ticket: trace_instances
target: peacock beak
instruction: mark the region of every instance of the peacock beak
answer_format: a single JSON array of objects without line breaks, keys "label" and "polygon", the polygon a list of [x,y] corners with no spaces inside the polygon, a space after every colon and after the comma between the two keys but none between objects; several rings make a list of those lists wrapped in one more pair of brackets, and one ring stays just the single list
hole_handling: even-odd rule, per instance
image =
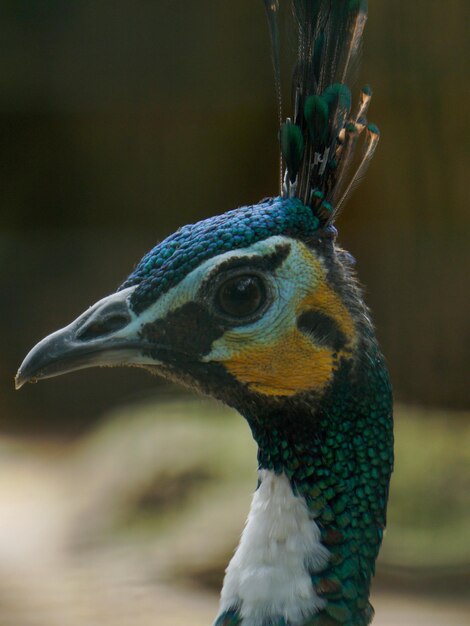
[{"label": "peacock beak", "polygon": [[[104,298],[91,307],[70,324],[46,337],[29,352],[21,365],[15,379],[15,386],[17,390],[27,382],[32,382],[81,369],[98,366],[145,365],[146,359],[142,352],[143,343],[139,335],[140,322],[128,305],[129,297],[135,287],[131,287]],[[151,364],[156,364],[154,359]]]}]

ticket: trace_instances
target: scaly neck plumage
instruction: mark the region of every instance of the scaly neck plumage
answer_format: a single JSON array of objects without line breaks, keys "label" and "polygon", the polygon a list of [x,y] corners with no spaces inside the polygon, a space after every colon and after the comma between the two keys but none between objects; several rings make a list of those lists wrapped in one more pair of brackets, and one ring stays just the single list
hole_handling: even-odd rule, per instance
[{"label": "scaly neck plumage", "polygon": [[388,374],[381,354],[375,348],[368,351],[359,364],[343,363],[329,391],[317,408],[309,412],[307,405],[286,415],[279,413],[247,418],[259,447],[260,481],[240,546],[227,571],[218,626],[265,626],[272,623],[281,626],[366,626],[372,619],[373,611],[368,599],[371,580],[383,535],[389,481],[393,463],[392,402]]}]

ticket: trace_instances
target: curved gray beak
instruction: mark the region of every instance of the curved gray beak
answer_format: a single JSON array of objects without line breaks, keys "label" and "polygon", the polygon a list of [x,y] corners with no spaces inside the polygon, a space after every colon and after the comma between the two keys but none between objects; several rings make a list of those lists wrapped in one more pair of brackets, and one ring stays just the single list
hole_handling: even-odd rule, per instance
[{"label": "curved gray beak", "polygon": [[131,287],[107,297],[96,303],[69,325],[43,339],[29,352],[20,367],[15,379],[15,386],[17,390],[27,382],[33,382],[65,373],[95,366],[112,366],[136,364],[144,364],[146,360],[142,353],[143,342],[139,335],[140,325],[128,304],[129,296],[136,287]]}]

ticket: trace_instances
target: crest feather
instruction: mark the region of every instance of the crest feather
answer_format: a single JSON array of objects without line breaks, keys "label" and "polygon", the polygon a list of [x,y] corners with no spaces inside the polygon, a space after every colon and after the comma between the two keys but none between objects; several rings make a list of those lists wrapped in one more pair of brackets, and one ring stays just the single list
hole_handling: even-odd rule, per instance
[{"label": "crest feather", "polygon": [[[276,85],[281,122],[280,141],[282,160],[282,197],[297,197],[313,211],[323,225],[331,224],[354,188],[364,175],[378,142],[379,132],[375,126],[368,125],[365,117],[371,97],[371,89],[367,86],[362,89],[356,111],[351,113],[352,98],[350,85],[360,53],[364,27],[367,19],[367,0],[291,0],[293,18],[297,34],[297,57],[293,74],[292,95],[292,118],[283,123],[280,94],[279,39],[277,20],[279,9],[279,0],[264,0],[270,27]],[[358,140],[364,136],[364,146],[359,161],[355,158]]]}]

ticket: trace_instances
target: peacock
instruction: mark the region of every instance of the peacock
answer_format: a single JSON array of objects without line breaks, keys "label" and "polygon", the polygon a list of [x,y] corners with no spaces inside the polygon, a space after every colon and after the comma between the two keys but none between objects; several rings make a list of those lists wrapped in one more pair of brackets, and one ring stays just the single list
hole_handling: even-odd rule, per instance
[{"label": "peacock", "polygon": [[379,140],[379,129],[365,120],[372,93],[368,86],[359,91],[358,105],[353,107],[350,87],[359,56],[367,12],[367,0],[292,0],[292,21],[296,35],[296,60],[292,75],[292,116],[282,121],[279,0],[264,0],[269,26],[280,122],[281,181],[279,195],[180,228],[146,254],[116,292],[97,302],[66,327],[46,337],[29,352],[16,375],[16,386],[91,366],[138,366],[215,398],[236,409],[245,418],[258,445],[258,483],[240,543],[227,567],[215,626],[367,626],[374,616],[369,600],[370,586],[386,523],[386,508],[393,462],[392,392],[389,376],[355,272],[353,257],[337,244],[336,219],[352,191],[365,172]]}]

